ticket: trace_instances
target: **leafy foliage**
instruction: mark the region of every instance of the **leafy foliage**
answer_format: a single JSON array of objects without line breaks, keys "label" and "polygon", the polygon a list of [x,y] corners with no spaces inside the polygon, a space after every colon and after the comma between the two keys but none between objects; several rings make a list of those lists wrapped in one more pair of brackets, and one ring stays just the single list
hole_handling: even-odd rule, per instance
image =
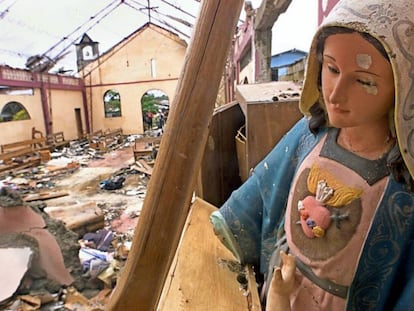
[{"label": "leafy foliage", "polygon": [[120,96],[119,92],[118,92],[114,90],[109,90],[104,94],[104,98],[105,116],[108,117],[120,117],[121,115],[121,105]]},{"label": "leafy foliage", "polygon": [[30,119],[28,114],[26,110],[24,109],[21,110],[14,114],[13,119],[13,121],[21,120],[25,120]]},{"label": "leafy foliage", "polygon": [[145,113],[149,111],[150,111],[153,113],[157,113],[157,109],[156,105],[155,105],[157,101],[155,96],[152,94],[150,94],[146,93],[142,98],[142,103],[141,101],[142,107],[142,111]]}]

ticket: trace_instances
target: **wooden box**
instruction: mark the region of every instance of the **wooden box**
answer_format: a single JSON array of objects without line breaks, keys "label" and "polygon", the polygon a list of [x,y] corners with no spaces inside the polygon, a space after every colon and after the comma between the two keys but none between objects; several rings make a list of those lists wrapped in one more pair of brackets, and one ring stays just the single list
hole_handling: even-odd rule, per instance
[{"label": "wooden box", "polygon": [[301,84],[290,81],[279,81],[266,83],[239,85],[236,90],[236,98],[245,116],[245,139],[244,150],[238,148],[239,156],[239,165],[245,165],[238,170],[245,173],[241,176],[242,181],[246,180],[250,172],[271,150],[283,136],[302,116],[298,106],[301,92]]},{"label": "wooden box", "polygon": [[51,155],[49,150],[39,150],[40,160],[41,158],[41,163],[45,163],[49,161],[50,159],[51,161]]},{"label": "wooden box", "polygon": [[214,205],[219,206],[224,202],[231,192],[241,184],[235,139],[238,130],[245,122],[243,114],[237,102],[233,102],[222,106],[216,109],[213,114],[211,122],[209,126],[209,134],[203,157],[197,182],[196,192],[197,196]]},{"label": "wooden box", "polygon": [[222,205],[230,195],[232,191],[239,187],[247,178],[250,172],[266,155],[280,139],[302,116],[298,108],[298,103],[301,90],[301,84],[283,81],[258,84],[239,85],[236,91],[237,101],[221,106],[215,110],[209,127],[209,134],[197,182],[196,193],[202,199],[218,207]]}]

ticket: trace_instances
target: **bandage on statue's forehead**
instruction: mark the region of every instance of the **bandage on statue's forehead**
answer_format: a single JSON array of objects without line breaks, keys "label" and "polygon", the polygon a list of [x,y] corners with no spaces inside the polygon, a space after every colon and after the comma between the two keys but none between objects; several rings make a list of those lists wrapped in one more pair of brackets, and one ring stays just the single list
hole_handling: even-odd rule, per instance
[{"label": "bandage on statue's forehead", "polygon": [[372,58],[370,55],[366,54],[357,54],[356,57],[356,61],[358,66],[364,69],[368,69],[371,67],[372,63]]}]

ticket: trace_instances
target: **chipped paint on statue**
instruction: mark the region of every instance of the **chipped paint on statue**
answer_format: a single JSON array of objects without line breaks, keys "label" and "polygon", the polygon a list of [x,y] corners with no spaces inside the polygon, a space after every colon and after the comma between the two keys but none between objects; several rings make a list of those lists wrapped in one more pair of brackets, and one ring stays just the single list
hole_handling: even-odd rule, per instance
[{"label": "chipped paint on statue", "polygon": [[357,53],[356,58],[357,65],[363,69],[369,69],[372,63],[372,58],[370,55],[366,54],[358,54]]}]

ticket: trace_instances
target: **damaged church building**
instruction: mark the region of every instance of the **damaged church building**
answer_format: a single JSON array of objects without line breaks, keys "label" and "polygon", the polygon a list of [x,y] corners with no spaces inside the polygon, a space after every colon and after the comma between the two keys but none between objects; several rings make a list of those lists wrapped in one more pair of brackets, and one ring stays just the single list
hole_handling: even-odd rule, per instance
[{"label": "damaged church building", "polygon": [[[118,271],[114,259],[104,257],[113,254],[113,233],[107,230],[108,219],[104,220],[104,209],[94,201],[64,203],[65,207],[52,207],[45,200],[57,197],[68,196],[71,185],[59,187],[55,184],[56,180],[79,171],[91,161],[103,161],[107,153],[119,161],[109,170],[101,171],[97,168],[92,169],[97,176],[93,186],[94,191],[111,191],[124,190],[131,201],[145,194],[145,186],[150,176],[163,125],[159,123],[161,113],[165,124],[186,52],[187,43],[172,32],[148,22],[104,54],[99,54],[98,45],[86,33],[76,45],[80,78],[37,71],[42,66],[31,63],[33,71],[0,66],[1,134],[0,173],[2,185],[0,219],[1,227],[2,279],[7,280],[7,288],[1,288],[0,301],[4,304],[17,295],[37,292],[28,300],[18,300],[35,307],[51,301],[62,308],[61,301],[62,289],[70,285],[78,291],[90,290],[94,293],[105,288],[111,288],[115,271],[103,281],[96,278],[99,273],[113,264],[112,270]],[[146,120],[146,101],[154,97],[158,99],[151,129]],[[132,239],[125,232],[135,226],[138,215],[128,215],[136,221],[118,233],[124,239]],[[118,240],[119,256],[125,260],[128,251],[125,245]],[[80,247],[79,242],[85,234],[94,248]],[[105,243],[100,246],[95,235],[104,233]],[[138,181],[128,189],[128,176]],[[78,177],[79,187],[88,187]]]},{"label": "damaged church building", "polygon": [[[188,42],[174,31],[149,20],[102,54],[98,43],[86,31],[75,43],[77,76],[50,72],[50,59],[35,56],[28,58],[25,69],[0,65],[0,276],[4,281],[0,287],[0,310],[156,310],[195,310],[218,306],[223,310],[261,310],[252,270],[239,264],[215,237],[207,216],[248,178],[251,171],[301,116],[298,106],[307,53],[295,49],[271,56],[271,27],[279,16],[287,10],[292,0],[265,1],[255,10],[249,1],[231,0],[217,11],[236,5],[246,16],[231,33],[231,40],[227,42],[225,36],[208,41],[203,27],[212,27],[215,15],[207,10],[214,5],[198,1],[205,20],[194,25],[200,31]],[[320,22],[338,0],[318,1]],[[220,28],[229,27],[225,20],[217,17]],[[236,13],[225,12],[237,23]],[[204,52],[199,50],[206,41]],[[192,256],[195,251],[202,255]]]}]

